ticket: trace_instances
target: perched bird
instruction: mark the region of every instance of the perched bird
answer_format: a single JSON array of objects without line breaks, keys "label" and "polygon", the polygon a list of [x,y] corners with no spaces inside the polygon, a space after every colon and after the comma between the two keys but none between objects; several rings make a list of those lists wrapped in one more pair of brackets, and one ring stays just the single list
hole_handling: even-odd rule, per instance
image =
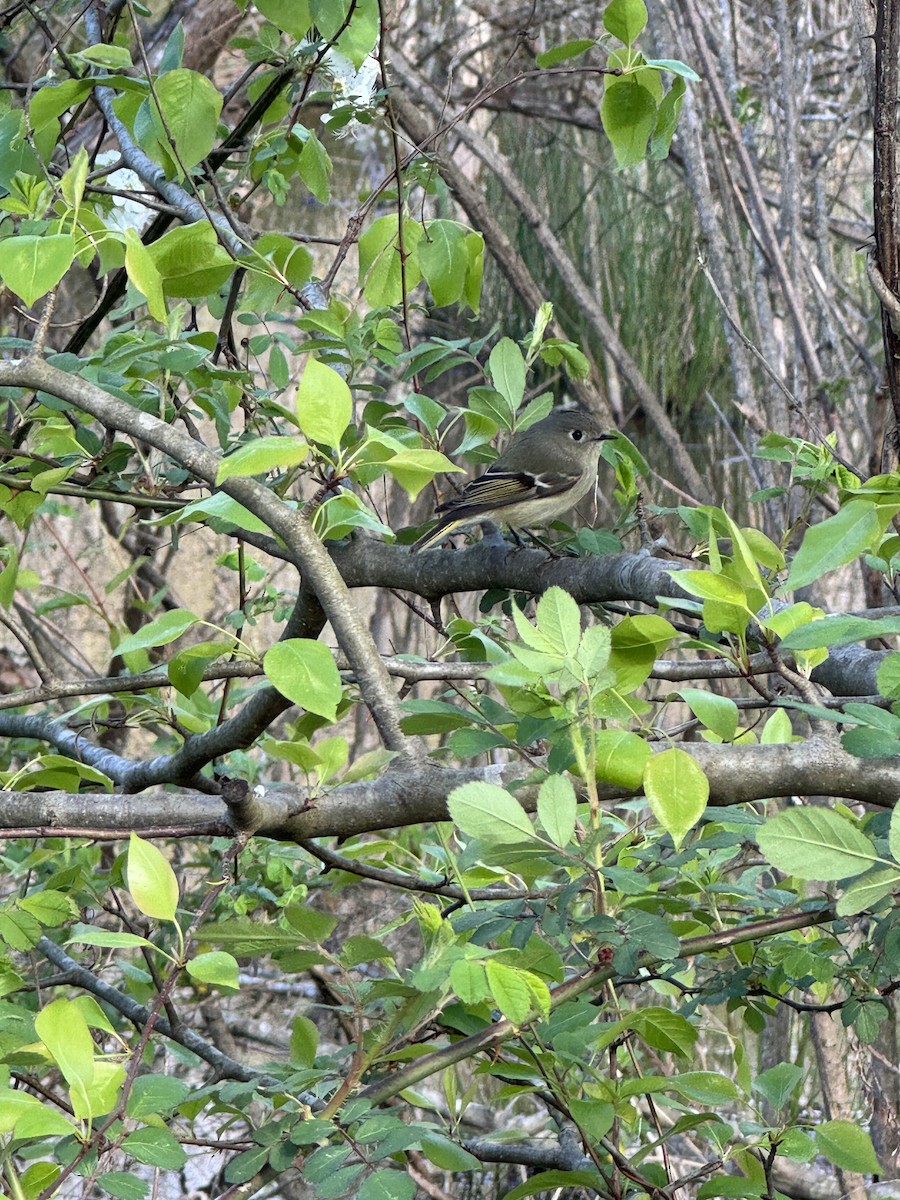
[{"label": "perched bird", "polygon": [[447,535],[481,521],[494,521],[515,531],[526,527],[546,525],[564,514],[586,496],[595,487],[602,441],[616,436],[604,433],[591,414],[577,410],[557,410],[512,439],[506,450],[484,474],[469,483],[460,494],[444,501],[435,508],[438,523],[411,546],[411,553],[415,553],[439,544]]}]

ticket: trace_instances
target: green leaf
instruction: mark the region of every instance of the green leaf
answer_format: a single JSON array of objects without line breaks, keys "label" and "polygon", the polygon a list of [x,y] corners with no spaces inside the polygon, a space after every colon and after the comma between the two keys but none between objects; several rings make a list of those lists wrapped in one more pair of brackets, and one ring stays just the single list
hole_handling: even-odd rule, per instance
[{"label": "green leaf", "polygon": [[794,1063],[781,1063],[776,1066],[760,1073],[751,1088],[766,1100],[776,1113],[780,1113],[803,1079],[803,1069]]},{"label": "green leaf", "polygon": [[739,1090],[727,1076],[715,1072],[695,1071],[669,1077],[667,1084],[672,1090],[687,1098],[709,1106],[721,1107],[740,1098]]},{"label": "green leaf", "polygon": [[422,1135],[420,1144],[423,1154],[436,1166],[445,1171],[458,1172],[481,1169],[481,1162],[463,1147],[437,1132]]},{"label": "green leaf", "polygon": [[73,57],[93,65],[116,71],[121,70],[127,70],[133,66],[131,55],[128,49],[124,46],[102,43],[98,43],[76,52]]},{"label": "green leaf", "polygon": [[766,722],[760,735],[760,745],[787,744],[794,740],[794,736],[789,715],[785,709],[779,709],[774,712]]},{"label": "green leaf", "polygon": [[366,962],[383,961],[389,961],[393,959],[393,952],[388,949],[383,942],[367,935],[354,935],[345,940],[341,949],[340,960],[345,967],[352,967]]},{"label": "green leaf", "polygon": [[900,653],[894,652],[886,656],[879,665],[876,675],[876,680],[879,693],[884,696],[894,699],[900,699]]},{"label": "green leaf", "polygon": [[425,233],[420,224],[407,218],[403,222],[404,251],[408,257],[402,270],[398,234],[398,218],[394,213],[377,219],[359,239],[358,245],[359,261],[359,283],[364,286],[364,294],[368,303],[374,307],[389,307],[402,302],[404,282],[408,293],[422,277],[418,262],[418,247]]},{"label": "green leaf", "polygon": [[269,533],[268,526],[231,497],[221,491],[214,495],[192,502],[178,512],[160,520],[161,524],[179,523],[206,518],[255,533]]},{"label": "green leaf", "polygon": [[464,294],[465,302],[474,314],[478,315],[479,309],[484,267],[484,239],[481,233],[473,232],[466,235],[465,244],[467,256],[467,270]]},{"label": "green leaf", "polygon": [[630,693],[647,680],[656,660],[675,638],[676,632],[671,624],[663,618],[655,615],[641,615],[622,619],[611,631],[611,653],[609,665],[616,675],[616,686],[621,692]]},{"label": "green leaf", "polygon": [[353,416],[353,403],[349,387],[343,378],[332,368],[311,357],[307,362],[297,391],[296,406],[298,425],[305,436],[311,440],[334,449],[339,448],[342,436]]},{"label": "green leaf", "polygon": [[881,525],[875,503],[858,497],[850,501],[835,515],[807,529],[802,542],[794,558],[784,587],[787,592],[803,587],[831,571],[852,561],[865,552],[875,548],[881,533]]},{"label": "green leaf", "polygon": [[74,238],[69,234],[40,235],[17,235],[0,241],[0,279],[29,307],[53,289],[59,283],[74,260],[76,247]]},{"label": "green leaf", "polygon": [[598,1173],[586,1170],[550,1170],[536,1173],[527,1180],[504,1193],[503,1200],[522,1200],[530,1196],[543,1196],[559,1194],[560,1190],[575,1189],[583,1189],[588,1194],[604,1194],[605,1184]]},{"label": "green leaf", "polygon": [[674,1053],[682,1057],[689,1057],[697,1040],[697,1031],[683,1015],[659,1007],[650,1007],[631,1014],[626,1018],[626,1023],[652,1048],[665,1053]]},{"label": "green leaf", "polygon": [[226,992],[239,992],[238,971],[238,963],[229,953],[222,951],[210,951],[199,954],[187,962],[186,969],[191,978],[199,982],[213,985]]},{"label": "green leaf", "polygon": [[670,72],[681,78],[685,79],[691,82],[700,82],[701,77],[689,66],[679,60],[665,59],[645,59],[644,65],[656,69]]},{"label": "green leaf", "polygon": [[224,1177],[227,1182],[234,1185],[245,1183],[254,1178],[266,1165],[272,1148],[268,1146],[259,1146],[237,1155],[228,1162],[224,1171]]},{"label": "green leaf", "polygon": [[593,47],[596,43],[594,39],[573,39],[552,48],[536,56],[535,62],[537,67],[543,69],[554,66],[561,62],[577,57]]},{"label": "green leaf", "polygon": [[409,449],[397,452],[386,463],[386,470],[400,484],[411,500],[415,499],[437,474],[458,472],[462,470],[440,452],[428,449]]},{"label": "green leaf", "polygon": [[574,835],[577,810],[577,800],[573,785],[567,777],[559,775],[552,775],[543,781],[539,793],[537,805],[538,818],[543,828],[554,844],[562,848],[568,845]]},{"label": "green leaf", "polygon": [[738,727],[739,715],[737,705],[730,698],[717,695],[711,692],[692,688],[682,688],[679,693],[695,715],[704,726],[726,742],[730,742],[734,737]]},{"label": "green leaf", "polygon": [[129,841],[127,868],[128,889],[137,907],[147,916],[160,920],[175,921],[179,895],[176,877],[166,858],[153,844],[142,839],[132,832]]},{"label": "green leaf", "polygon": [[36,92],[32,97],[29,104],[29,117],[35,134],[39,134],[43,129],[52,124],[66,111],[86,98],[93,89],[94,81],[86,79],[69,79],[57,84],[49,84]]},{"label": "green leaf", "polygon": [[667,157],[676,128],[678,118],[687,86],[682,78],[676,78],[669,90],[659,105],[656,122],[651,139],[650,148],[650,158],[655,161],[661,161]]},{"label": "green leaf", "polygon": [[44,926],[56,927],[78,915],[78,907],[70,896],[55,890],[44,890],[22,898],[18,901],[19,907],[34,917]]},{"label": "green leaf", "polygon": [[235,261],[219,243],[214,227],[207,222],[201,221],[189,225],[176,227],[145,248],[161,278],[165,296],[189,299],[202,298],[219,289],[229,278],[237,266]]},{"label": "green leaf", "polygon": [[199,618],[189,610],[175,609],[166,612],[140,629],[135,633],[123,639],[115,648],[117,654],[124,655],[139,650],[162,646],[171,643],[198,622]]},{"label": "green leaf", "polygon": [[309,445],[302,439],[289,436],[268,436],[254,439],[228,455],[220,464],[216,478],[217,486],[230,477],[253,476],[263,474],[276,468],[293,466],[305,461],[309,453]]},{"label": "green leaf", "polygon": [[502,338],[492,350],[488,362],[489,372],[493,386],[505,399],[509,406],[510,415],[514,414],[521,404],[524,397],[526,372],[524,356],[516,343],[511,338]]},{"label": "green leaf", "polygon": [[133,1173],[122,1171],[114,1171],[100,1175],[97,1179],[97,1184],[104,1192],[118,1200],[144,1200],[150,1189],[149,1183],[137,1177]]},{"label": "green leaf", "polygon": [[900,890],[900,870],[893,867],[875,867],[856,877],[845,889],[837,902],[836,909],[839,916],[851,916],[873,907],[886,897]]},{"label": "green leaf", "polygon": [[485,967],[482,962],[467,960],[458,960],[452,964],[449,979],[452,987],[456,994],[464,1004],[471,1005],[479,1004],[489,996],[489,991]]},{"label": "green leaf", "polygon": [[355,1194],[356,1200],[413,1200],[417,1190],[416,1182],[406,1171],[395,1168],[380,1167],[373,1171],[363,1182]]},{"label": "green leaf", "polygon": [[300,41],[310,28],[311,22],[308,3],[304,0],[261,0],[255,6],[265,18],[280,29],[287,33],[296,41]]},{"label": "green leaf", "polygon": [[533,840],[535,835],[531,822],[521,806],[509,792],[493,784],[482,782],[471,782],[454,789],[448,797],[448,809],[452,820],[464,833],[489,841],[501,843],[517,842],[523,839]]},{"label": "green leaf", "polygon": [[40,1011],[35,1018],[35,1030],[58,1066],[72,1093],[86,1094],[94,1083],[95,1053],[96,1049],[88,1024],[78,1008],[72,1003],[64,999],[57,999]]},{"label": "green leaf", "polygon": [[82,201],[89,168],[89,157],[85,147],[81,146],[73,157],[71,166],[63,175],[60,181],[60,189],[65,199],[77,217]]},{"label": "green leaf", "polygon": [[642,785],[646,763],[655,756],[648,742],[635,733],[622,730],[600,730],[594,735],[595,755],[595,772],[597,780],[634,791]]},{"label": "green leaf", "polygon": [[634,78],[627,76],[623,78],[607,77],[601,109],[601,122],[613,149],[617,166],[621,169],[636,165],[644,160],[648,141],[657,123],[657,105],[652,93]]},{"label": "green leaf", "polygon": [[263,665],[266,676],[283,696],[311,712],[334,722],[337,715],[337,707],[342,695],[342,683],[332,652],[322,643],[308,638],[292,638],[274,644],[265,655]]},{"label": "green leaf", "polygon": [[744,588],[730,577],[711,571],[688,570],[688,571],[669,572],[674,580],[689,593],[705,600],[717,601],[747,609],[747,596]]},{"label": "green leaf", "polygon": [[15,597],[15,588],[18,577],[19,561],[19,555],[14,546],[8,546],[8,557],[0,577],[0,604],[4,608],[9,608]]},{"label": "green leaf", "polygon": [[298,171],[301,178],[313,196],[322,204],[327,204],[330,198],[330,178],[333,172],[333,163],[328,153],[313,131],[309,129],[298,159]]},{"label": "green leaf", "polygon": [[463,296],[468,268],[468,256],[465,241],[467,230],[455,221],[437,219],[429,222],[418,250],[418,262],[423,275],[430,288],[436,305],[443,307],[456,303]]},{"label": "green leaf", "polygon": [[359,0],[351,7],[352,0],[309,0],[310,12],[313,21],[317,26],[321,37],[328,41],[337,40],[337,48],[348,57],[358,69],[367,56],[374,48],[378,37],[379,25],[379,6],[377,0]]},{"label": "green leaf", "polygon": [[[839,615],[834,615],[811,621],[793,630],[782,639],[781,647],[788,650],[806,650],[824,647],[838,647],[861,641],[886,637],[900,634],[900,617],[888,617],[877,619]],[[898,662],[896,669],[900,668],[900,655],[896,655]],[[883,666],[890,662],[889,658],[884,661]]]},{"label": "green leaf", "polygon": [[686,835],[699,821],[706,809],[709,795],[709,783],[700,767],[685,751],[673,748],[653,756],[647,763],[644,772],[644,788],[650,807],[660,824],[672,837],[677,848]]},{"label": "green leaf", "polygon": [[129,1095],[126,1108],[127,1114],[131,1119],[142,1119],[151,1114],[166,1115],[172,1112],[191,1092],[190,1087],[182,1080],[170,1075],[148,1074],[138,1076]]},{"label": "green leaf", "polygon": [[38,1098],[20,1090],[12,1090],[0,1085],[0,1134],[5,1134],[15,1131],[17,1137],[40,1138],[54,1136],[71,1136],[75,1131],[75,1125],[60,1112],[41,1102]]},{"label": "green leaf", "polygon": [[541,597],[536,606],[536,624],[539,631],[548,638],[552,646],[569,658],[576,657],[581,639],[581,620],[580,611],[577,604],[570,594],[560,587],[552,585]]},{"label": "green leaf", "polygon": [[172,138],[181,167],[188,171],[207,156],[215,143],[217,123],[223,104],[222,96],[206,76],[186,68],[177,68],[160,76],[155,83],[155,96],[163,117],[162,122],[154,104],[153,113],[158,136],[162,139]]},{"label": "green leaf", "polygon": [[172,1133],[166,1128],[146,1127],[129,1134],[122,1143],[122,1150],[137,1161],[148,1165],[168,1170],[180,1170],[188,1159],[184,1150]]},{"label": "green leaf", "polygon": [[530,972],[519,970],[490,958],[485,964],[485,971],[492,998],[499,1009],[509,1020],[518,1025],[541,1012],[544,1016],[549,1011],[550,997],[546,984]]},{"label": "green leaf", "polygon": [[150,315],[159,322],[165,323],[167,316],[162,277],[153,257],[141,240],[136,230],[128,227],[125,232],[126,245],[125,254],[125,268],[129,280],[145,297]]},{"label": "green leaf", "polygon": [[830,1120],[815,1128],[813,1136],[819,1152],[833,1164],[843,1170],[868,1174],[878,1174],[881,1169],[870,1136],[856,1124],[847,1120]]},{"label": "green leaf", "polygon": [[647,24],[647,10],[643,0],[611,0],[603,14],[603,24],[608,32],[627,45],[631,45],[641,33]]},{"label": "green leaf", "polygon": [[776,868],[803,879],[832,881],[859,875],[880,861],[871,840],[850,821],[827,808],[817,807],[790,808],[770,818],[757,830],[757,840],[761,850]]},{"label": "green leaf", "polygon": [[293,1066],[312,1067],[314,1063],[319,1041],[319,1032],[316,1024],[304,1015],[296,1015],[293,1019],[291,1028],[290,1049],[290,1061]]},{"label": "green leaf", "polygon": [[200,643],[186,647],[173,657],[167,664],[167,673],[170,683],[182,694],[189,697],[196,691],[203,679],[205,669],[212,661],[233,649],[234,643],[226,641]]}]

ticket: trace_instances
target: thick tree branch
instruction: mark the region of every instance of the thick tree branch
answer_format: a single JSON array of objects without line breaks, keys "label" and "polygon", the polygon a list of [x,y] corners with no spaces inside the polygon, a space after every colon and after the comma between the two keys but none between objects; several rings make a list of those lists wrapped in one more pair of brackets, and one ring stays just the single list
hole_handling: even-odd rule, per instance
[{"label": "thick tree branch", "polygon": [[[42,828],[49,837],[61,826],[71,835],[80,828],[99,838],[105,829],[118,838],[124,828],[141,832],[162,827],[195,832],[197,828],[248,830],[271,838],[301,842],[310,838],[345,837],[379,830],[448,819],[447,799],[452,789],[476,780],[516,786],[516,796],[527,810],[533,810],[537,787],[521,785],[527,769],[519,762],[464,770],[423,764],[414,770],[393,768],[376,780],[349,784],[313,797],[299,785],[258,785],[245,793],[246,785],[236,780],[226,799],[184,793],[150,792],[140,796],[57,792],[0,792],[0,832]],[[822,795],[892,808],[900,795],[900,756],[864,760],[846,753],[835,739],[812,737],[802,742],[768,746],[685,743],[681,748],[702,767],[710,783],[710,805],[714,807],[789,796]],[[598,784],[599,799],[609,804],[636,793]]]}]

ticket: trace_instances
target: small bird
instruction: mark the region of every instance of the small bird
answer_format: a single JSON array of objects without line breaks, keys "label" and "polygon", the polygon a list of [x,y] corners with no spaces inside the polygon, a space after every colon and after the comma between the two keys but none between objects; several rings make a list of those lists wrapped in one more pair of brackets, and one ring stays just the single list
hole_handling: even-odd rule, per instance
[{"label": "small bird", "polygon": [[491,520],[516,530],[532,526],[546,525],[564,514],[586,496],[595,486],[602,441],[613,438],[615,434],[605,434],[592,415],[580,410],[557,410],[512,439],[506,450],[484,474],[469,483],[460,494],[436,506],[437,524],[410,546],[411,553],[417,553],[440,543],[448,534],[482,521]]}]

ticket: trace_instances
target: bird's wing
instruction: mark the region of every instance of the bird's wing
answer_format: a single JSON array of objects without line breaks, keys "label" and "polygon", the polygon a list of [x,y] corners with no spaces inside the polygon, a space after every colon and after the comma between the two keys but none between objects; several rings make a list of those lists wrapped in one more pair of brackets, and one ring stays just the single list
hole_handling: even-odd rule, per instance
[{"label": "bird's wing", "polygon": [[578,476],[565,472],[543,472],[538,474],[500,470],[488,472],[468,484],[460,495],[449,498],[435,509],[437,514],[450,513],[463,508],[472,515],[479,511],[491,511],[499,507],[515,504],[528,498],[541,499],[561,493],[572,487]]}]

